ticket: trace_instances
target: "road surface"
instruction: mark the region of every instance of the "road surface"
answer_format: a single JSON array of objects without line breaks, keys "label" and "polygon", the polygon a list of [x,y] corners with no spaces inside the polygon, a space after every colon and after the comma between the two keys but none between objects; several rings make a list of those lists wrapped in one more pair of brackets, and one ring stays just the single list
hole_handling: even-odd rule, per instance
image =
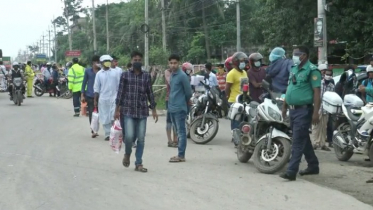
[{"label": "road surface", "polygon": [[229,209],[240,210],[265,210],[269,209],[282,210],[329,210],[333,209],[344,210],[369,210],[373,208],[346,194],[310,182],[300,178],[294,182],[288,182],[281,179],[276,175],[266,175],[258,173],[251,163],[242,164],[238,162],[229,138],[229,123],[223,120],[219,133],[214,141],[207,145],[198,145],[188,142],[187,155],[187,163],[167,163],[170,157],[176,155],[177,149],[166,147],[165,118],[160,116],[160,121],[156,124],[149,118],[147,127],[146,146],[144,156],[144,166],[150,170],[147,174],[135,172],[132,164],[129,168],[124,168],[121,163],[123,154],[116,154],[111,151],[107,142],[103,141],[102,129],[99,138],[91,139],[87,117],[73,118],[72,100],[50,98],[46,96],[26,100],[20,108],[14,105],[3,92],[0,96],[0,115],[2,124],[0,128],[0,210],[7,210],[87,210],[120,209],[143,210],[225,210]]}]

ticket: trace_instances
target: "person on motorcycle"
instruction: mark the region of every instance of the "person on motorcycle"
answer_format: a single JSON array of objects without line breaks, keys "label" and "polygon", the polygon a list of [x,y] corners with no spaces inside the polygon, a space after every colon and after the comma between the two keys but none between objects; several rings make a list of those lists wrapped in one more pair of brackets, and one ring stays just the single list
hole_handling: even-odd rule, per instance
[{"label": "person on motorcycle", "polygon": [[59,72],[58,68],[56,64],[53,64],[52,67],[53,72],[52,73],[52,85],[54,93],[53,97],[56,97],[56,94],[59,98],[60,94],[60,91],[57,89],[59,77]]},{"label": "person on motorcycle", "polygon": [[226,72],[232,71],[230,70],[233,69],[232,62],[232,57],[228,57],[225,61],[224,65],[226,70]]},{"label": "person on motorcycle", "polygon": [[27,96],[28,98],[32,98],[33,97],[32,94],[33,83],[35,75],[35,74],[31,66],[31,61],[28,61],[26,66],[25,69],[25,73],[27,84]]},{"label": "person on motorcycle", "polygon": [[210,63],[206,63],[205,67],[206,71],[205,78],[205,83],[207,84],[211,87],[218,86],[218,82],[216,76],[212,71],[212,64]]},{"label": "person on motorcycle", "polygon": [[266,70],[268,79],[271,84],[271,87],[274,92],[281,93],[285,93],[288,85],[289,76],[290,70],[294,64],[292,60],[286,58],[284,49],[280,47],[275,47],[271,52],[269,58],[270,64]]},{"label": "person on motorcycle", "polygon": [[[44,84],[46,88],[47,91],[48,89],[50,84],[50,80],[52,77],[52,71],[53,71],[51,67],[51,63],[49,61],[46,65],[46,67],[42,73],[44,77]],[[52,97],[52,95],[53,94],[49,93],[49,96]]]},{"label": "person on motorcycle", "polygon": [[[8,76],[9,84],[11,84],[8,88],[9,93],[10,97],[10,100],[13,100],[13,87],[12,83],[14,78],[18,78],[20,77],[24,82],[25,78],[23,72],[20,67],[19,63],[15,62],[14,62],[12,66],[13,66],[13,69],[10,70],[8,74]],[[23,96],[25,92],[25,88],[23,85],[22,90],[22,91]]]},{"label": "person on motorcycle", "polygon": [[264,80],[266,76],[266,72],[265,70],[262,66],[262,62],[263,56],[259,53],[252,53],[249,57],[249,61],[250,67],[248,71],[247,72],[249,79],[250,77],[249,83],[250,95],[252,99],[253,100],[258,102],[259,103],[262,101],[258,98],[263,94],[262,84],[263,78]]},{"label": "person on motorcycle", "polygon": [[69,90],[73,93],[73,99],[74,113],[75,111],[74,117],[79,117],[80,111],[80,105],[81,107],[80,101],[82,84],[84,77],[84,75],[85,71],[83,67],[79,65],[79,59],[77,58],[73,58],[72,62],[73,64],[69,70],[68,73],[68,86]]},{"label": "person on motorcycle", "polygon": [[[229,105],[235,103],[236,99],[237,96],[242,93],[242,89],[244,84],[248,84],[249,83],[249,79],[246,71],[244,71],[245,66],[248,61],[248,57],[245,53],[241,52],[236,52],[232,57],[232,65],[233,69],[227,74],[226,81],[226,87],[225,91],[228,101]],[[237,129],[239,127],[240,121],[232,120],[231,121],[231,130]],[[236,144],[233,140],[232,142]]]}]

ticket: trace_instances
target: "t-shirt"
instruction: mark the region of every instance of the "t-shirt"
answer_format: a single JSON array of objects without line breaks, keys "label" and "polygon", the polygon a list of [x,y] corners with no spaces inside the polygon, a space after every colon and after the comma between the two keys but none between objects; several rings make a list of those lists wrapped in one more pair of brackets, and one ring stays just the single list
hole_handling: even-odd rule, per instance
[{"label": "t-shirt", "polygon": [[249,79],[247,75],[246,71],[240,71],[234,68],[227,74],[226,81],[227,83],[231,83],[232,84],[230,88],[230,96],[228,100],[228,102],[233,103],[235,102],[237,95],[241,94],[242,92],[243,85],[249,83]]},{"label": "t-shirt", "polygon": [[166,97],[166,101],[168,101],[170,92],[170,84],[171,74],[172,74],[170,70],[168,68],[167,71],[166,69],[164,73],[165,77],[166,88],[167,90]]},{"label": "t-shirt", "polygon": [[248,70],[248,75],[250,79],[249,87],[250,89],[250,94],[251,98],[255,101],[260,102],[259,98],[262,93],[263,95],[263,89],[260,87],[254,87],[254,84],[253,86],[252,82],[261,83],[266,76],[266,72],[265,72],[264,68],[259,68],[259,70],[254,70],[252,69]]},{"label": "t-shirt", "polygon": [[225,91],[226,82],[226,78],[227,74],[226,72],[222,73],[217,73],[217,75],[216,76],[218,81],[219,87],[221,91]]}]

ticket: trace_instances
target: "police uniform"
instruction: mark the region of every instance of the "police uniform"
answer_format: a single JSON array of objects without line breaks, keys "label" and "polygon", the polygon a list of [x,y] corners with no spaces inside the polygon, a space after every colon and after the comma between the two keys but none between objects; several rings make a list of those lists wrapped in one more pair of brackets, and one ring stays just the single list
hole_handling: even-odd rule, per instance
[{"label": "police uniform", "polygon": [[308,164],[308,170],[319,172],[319,162],[314,152],[309,133],[309,128],[311,127],[313,111],[313,99],[314,93],[313,88],[321,88],[321,74],[317,67],[309,61],[307,61],[300,70],[297,66],[292,67],[289,79],[289,85],[287,89],[285,101],[288,105],[293,136],[292,139],[292,152],[287,171],[286,173],[290,176],[295,176],[299,170],[299,166],[303,153]]}]

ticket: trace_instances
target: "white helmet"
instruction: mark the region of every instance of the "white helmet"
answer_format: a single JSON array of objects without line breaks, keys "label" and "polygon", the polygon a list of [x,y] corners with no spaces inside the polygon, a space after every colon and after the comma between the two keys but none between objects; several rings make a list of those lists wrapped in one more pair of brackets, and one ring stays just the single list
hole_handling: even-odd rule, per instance
[{"label": "white helmet", "polygon": [[373,66],[372,65],[368,65],[366,69],[366,71],[367,73],[372,72],[373,72]]},{"label": "white helmet", "polygon": [[19,66],[19,63],[17,62],[13,62],[13,64],[11,65],[15,66]]},{"label": "white helmet", "polygon": [[52,64],[49,62],[45,64],[48,66],[50,66]]},{"label": "white helmet", "polygon": [[320,71],[328,69],[327,64],[320,64],[319,63],[318,68]]}]

